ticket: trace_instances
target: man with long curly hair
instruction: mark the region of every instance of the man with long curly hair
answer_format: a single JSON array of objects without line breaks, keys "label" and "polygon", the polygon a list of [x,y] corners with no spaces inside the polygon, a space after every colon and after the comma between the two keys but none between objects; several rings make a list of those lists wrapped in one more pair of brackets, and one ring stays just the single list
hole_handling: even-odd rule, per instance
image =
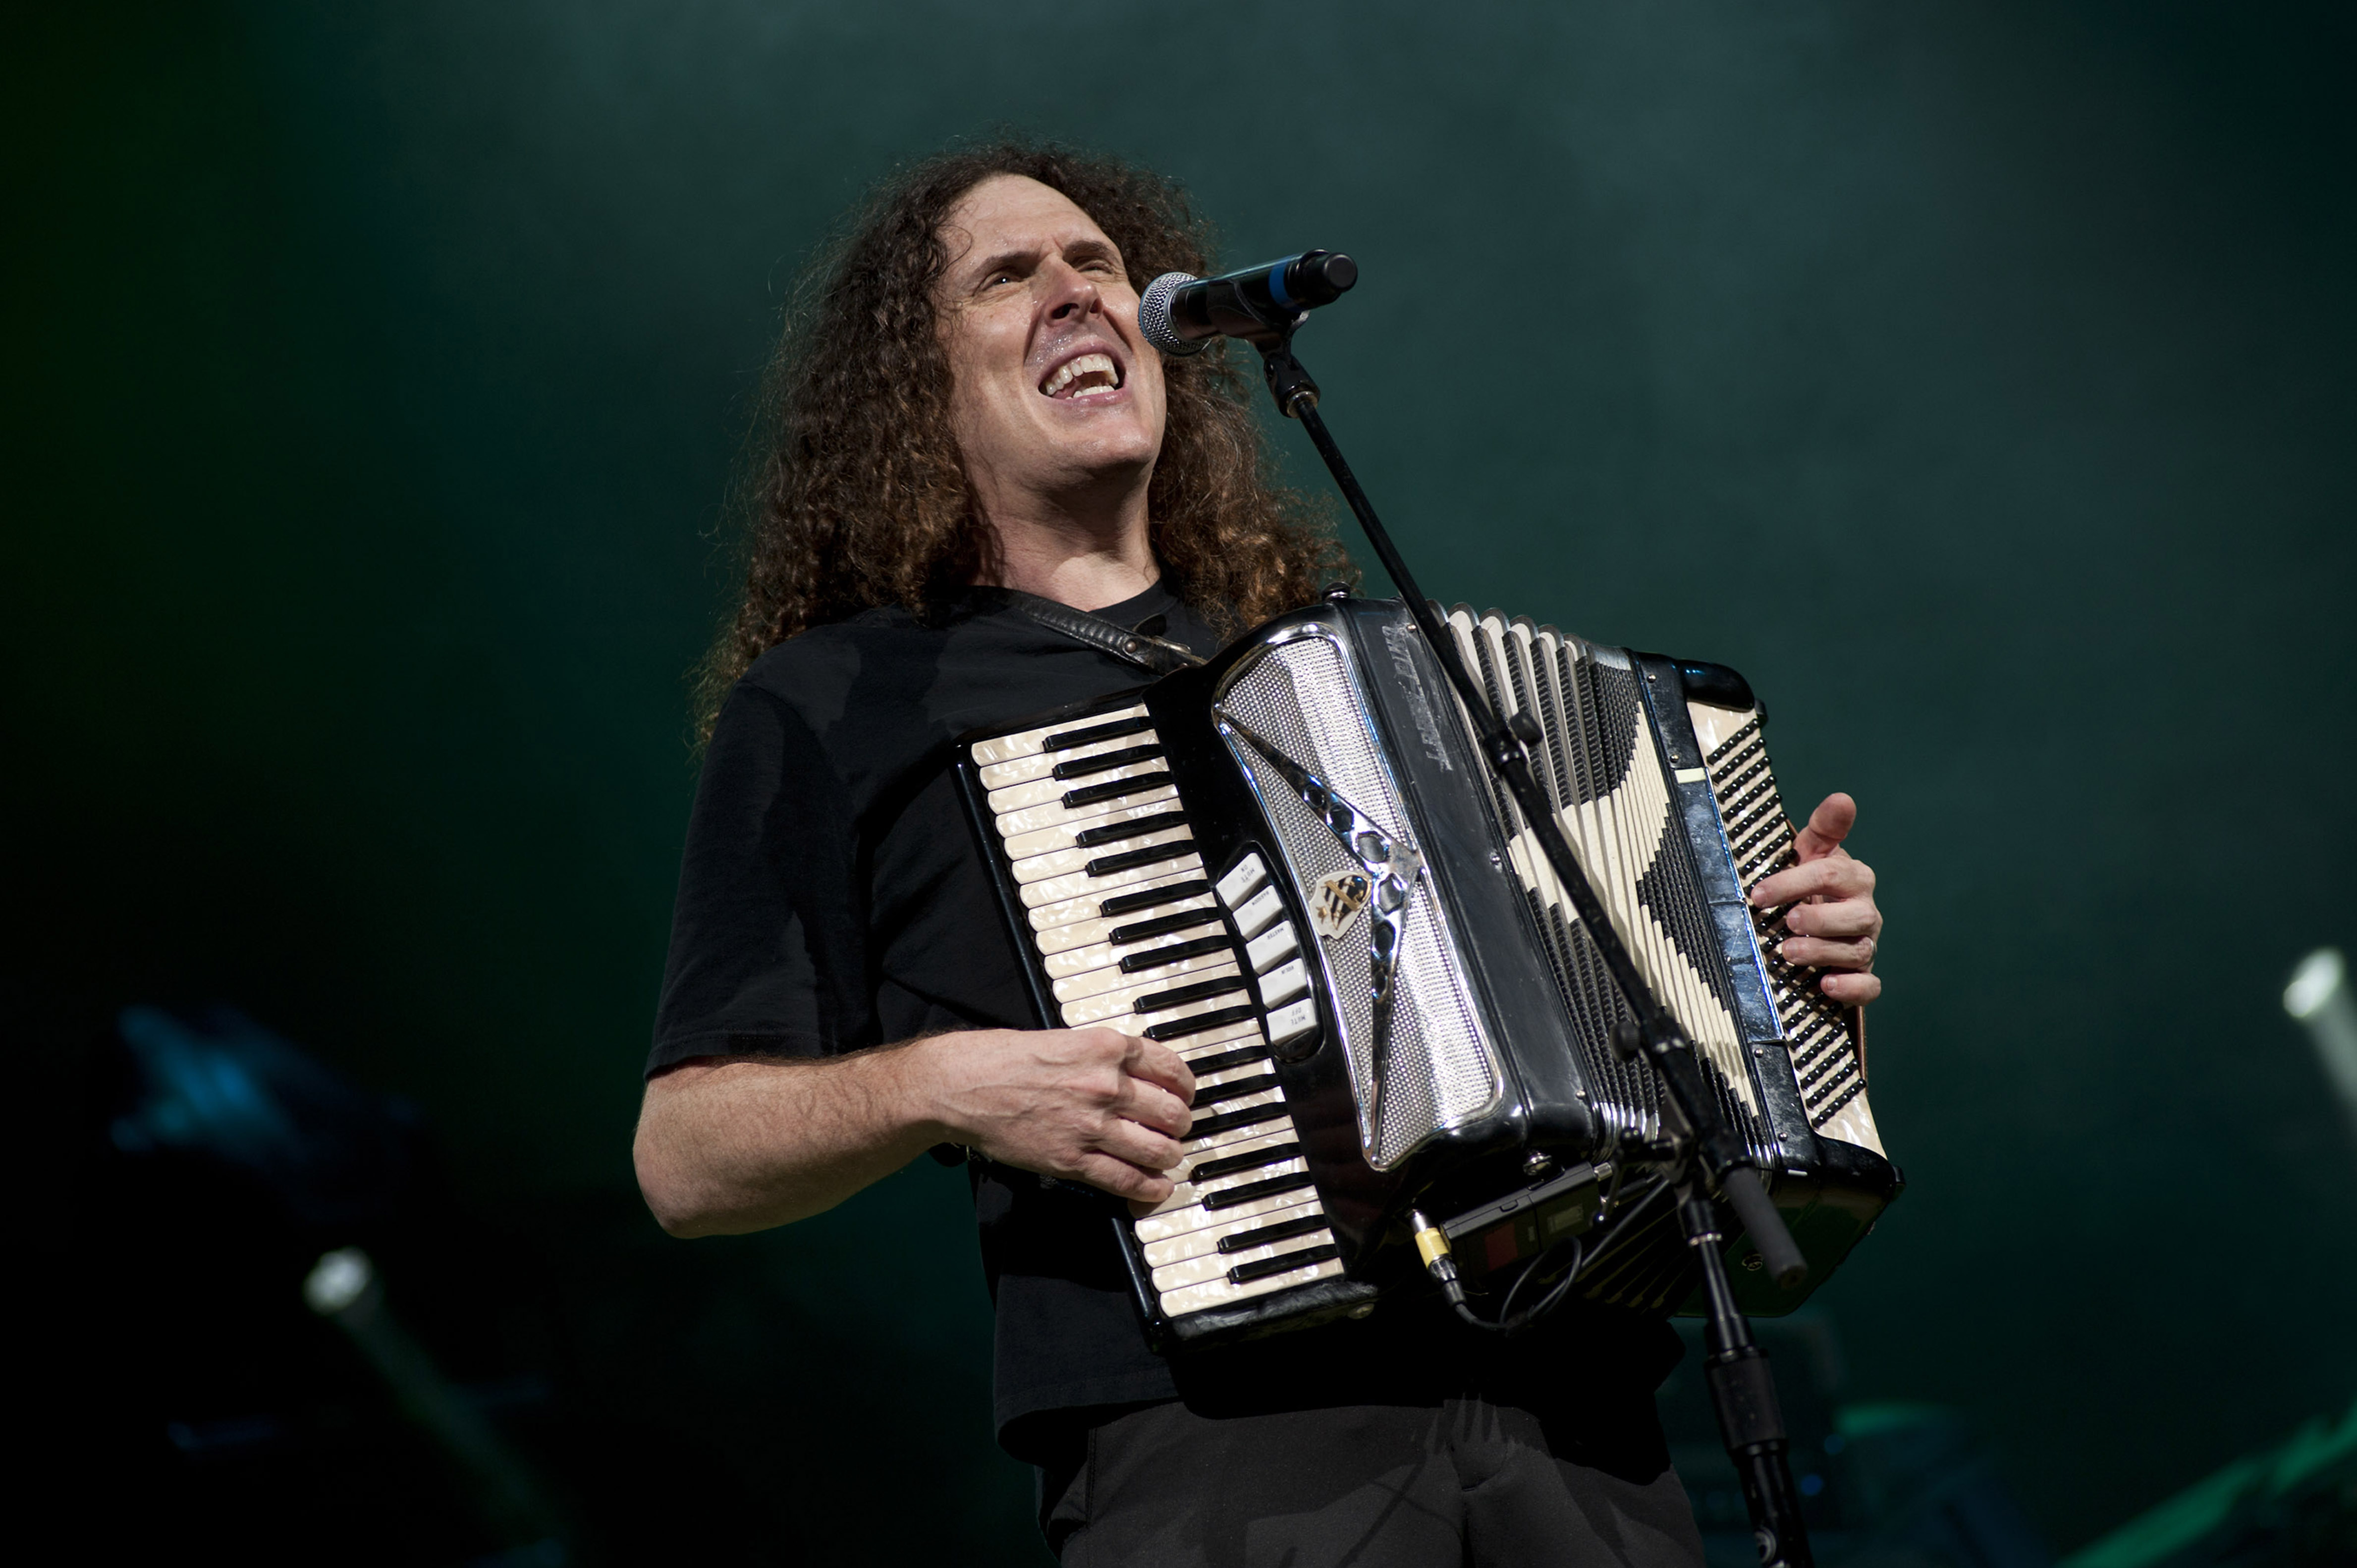
[{"label": "man with long curly hair", "polygon": [[[1651,1406],[1677,1342],[1661,1323],[1582,1307],[1505,1348],[1413,1305],[1243,1347],[1164,1360],[1146,1346],[1107,1216],[1170,1194],[1194,1083],[1174,1051],[1108,1028],[1039,1029],[949,772],[958,734],[1148,681],[1151,671],[1060,627],[1056,607],[1207,656],[1229,635],[1310,599],[1345,564],[1301,499],[1268,483],[1243,381],[1222,352],[1166,361],[1138,336],[1137,287],[1164,270],[1207,271],[1205,234],[1170,184],[1125,166],[1051,148],[1004,144],[931,158],[885,187],[798,297],[771,376],[745,504],[747,562],[742,607],[709,659],[700,697],[708,746],[689,834],[636,1155],[642,1191],[664,1228],[681,1236],[748,1232],[820,1213],[935,1146],[966,1149],[996,1322],[995,1412],[1002,1444],[1040,1468],[1042,1528],[1069,1563],[1698,1563],[1700,1544]],[[1874,995],[1872,875],[1837,848],[1854,811],[1839,795],[1819,809],[1776,901],[1801,900],[1790,957],[1837,970],[1826,988],[1846,1003]]]}]

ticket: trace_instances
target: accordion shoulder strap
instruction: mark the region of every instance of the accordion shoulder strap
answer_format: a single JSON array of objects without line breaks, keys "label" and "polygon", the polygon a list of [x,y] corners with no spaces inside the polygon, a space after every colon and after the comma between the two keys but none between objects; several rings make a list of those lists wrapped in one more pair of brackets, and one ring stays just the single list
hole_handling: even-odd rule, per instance
[{"label": "accordion shoulder strap", "polygon": [[1205,661],[1181,644],[1119,625],[1098,617],[1038,596],[1016,592],[1009,594],[1015,608],[1044,627],[1154,673],[1165,674]]}]

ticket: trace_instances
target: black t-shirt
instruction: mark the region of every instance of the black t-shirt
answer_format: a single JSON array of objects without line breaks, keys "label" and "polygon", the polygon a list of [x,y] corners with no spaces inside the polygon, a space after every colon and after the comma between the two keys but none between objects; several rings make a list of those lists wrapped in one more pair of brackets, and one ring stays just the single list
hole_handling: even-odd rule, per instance
[{"label": "black t-shirt", "polygon": [[[952,1029],[1040,1026],[950,769],[959,734],[1146,683],[1151,674],[1031,620],[996,590],[975,589],[931,622],[888,607],[808,631],[764,653],[727,697],[712,737],[692,814],[649,1073],[695,1058],[737,1055],[824,1056]],[[1595,1312],[1570,1314],[1509,1352],[1425,1307],[1386,1305],[1372,1318],[1168,1361],[1147,1349],[1111,1225],[1125,1208],[1110,1196],[984,1161],[971,1166],[984,1264],[996,1309],[995,1412],[1002,1444],[1028,1458],[1060,1412],[1185,1397],[1208,1410],[1424,1400],[1466,1391],[1605,1415],[1656,1385],[1678,1353],[1667,1328]],[[1096,614],[1125,626],[1165,617],[1163,635],[1209,656],[1218,640],[1207,623],[1160,586]]]}]

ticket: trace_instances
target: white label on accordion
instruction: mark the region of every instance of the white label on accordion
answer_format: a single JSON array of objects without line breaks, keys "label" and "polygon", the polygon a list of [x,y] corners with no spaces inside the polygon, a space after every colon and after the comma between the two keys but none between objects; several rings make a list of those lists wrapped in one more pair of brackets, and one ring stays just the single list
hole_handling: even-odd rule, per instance
[{"label": "white label on accordion", "polygon": [[1266,1021],[1267,1036],[1272,1044],[1281,1046],[1316,1028],[1318,1024],[1318,1015],[1314,1001],[1307,996],[1269,1012]]},{"label": "white label on accordion", "polygon": [[1267,871],[1259,854],[1248,852],[1242,860],[1218,881],[1217,891],[1223,905],[1232,909],[1267,881]]},{"label": "white label on accordion", "polygon": [[1304,961],[1297,957],[1263,977],[1261,983],[1264,1005],[1272,1007],[1305,994],[1308,988],[1308,978]]},{"label": "white label on accordion", "polygon": [[1248,944],[1247,952],[1251,967],[1255,973],[1264,972],[1283,959],[1297,951],[1299,944],[1291,922],[1281,919]]},{"label": "white label on accordion", "polygon": [[1274,886],[1266,886],[1234,912],[1238,929],[1248,939],[1256,935],[1283,915],[1282,899]]}]

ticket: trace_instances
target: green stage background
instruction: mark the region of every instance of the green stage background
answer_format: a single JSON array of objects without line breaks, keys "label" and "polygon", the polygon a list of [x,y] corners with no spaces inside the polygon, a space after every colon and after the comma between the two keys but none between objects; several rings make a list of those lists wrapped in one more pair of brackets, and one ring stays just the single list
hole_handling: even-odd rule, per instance
[{"label": "green stage background", "polygon": [[[1433,592],[1743,669],[1770,698],[1789,792],[1854,791],[1890,922],[1872,1038],[1877,1111],[1912,1188],[1823,1301],[1848,1347],[1853,1396],[1939,1400],[1967,1411],[2040,1528],[2068,1548],[2352,1392],[2357,1168],[2318,1069],[2276,1001],[2294,960],[2352,924],[2353,476],[2351,23],[2337,7],[2051,5],[82,5],[11,22],[7,681],[8,983],[56,1027],[132,999],[232,1000],[365,1082],[422,1102],[473,1212],[555,1236],[617,1384],[729,1438],[791,1530],[883,1484],[875,1449],[924,1456],[932,1501],[884,1513],[886,1547],[1020,1561],[1028,1480],[987,1446],[986,1312],[957,1175],[924,1165],[795,1232],[694,1247],[662,1240],[633,1206],[627,1149],[691,787],[683,681],[728,591],[711,532],[780,295],[837,212],[893,162],[1002,123],[1136,156],[1183,178],[1222,229],[1230,264],[1313,244],[1351,251],[1364,281],[1301,338],[1337,433]],[[71,1054],[28,1035],[32,1093],[71,1093]],[[36,1230],[102,1234],[105,1219],[44,1197]],[[1276,430],[1296,479],[1321,484],[1297,431]],[[818,1378],[861,1413],[796,1401]]]}]

